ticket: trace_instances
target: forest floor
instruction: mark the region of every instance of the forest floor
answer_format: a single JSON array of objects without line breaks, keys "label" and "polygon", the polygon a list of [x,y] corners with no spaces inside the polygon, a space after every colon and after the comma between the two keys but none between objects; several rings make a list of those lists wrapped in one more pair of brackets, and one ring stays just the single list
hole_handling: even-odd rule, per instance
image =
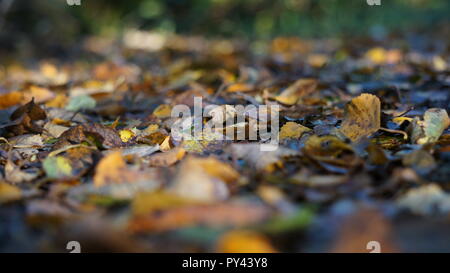
[{"label": "forest floor", "polygon": [[[86,39],[77,58],[63,59],[54,58],[12,62],[0,67],[0,252],[65,252],[68,241],[79,241],[83,252],[322,252],[450,252],[450,138],[448,110],[450,106],[450,49],[448,40],[418,36],[414,39],[390,38],[381,42],[370,39],[350,40],[306,40],[282,37],[266,42],[245,43],[233,40],[220,40],[129,31],[120,42],[94,37]],[[191,130],[198,124],[203,128],[212,123],[216,126],[193,136]],[[192,116],[173,114],[185,106],[192,111]],[[196,120],[193,113],[199,106],[205,113]],[[245,113],[238,111],[237,105],[247,106]]]}]

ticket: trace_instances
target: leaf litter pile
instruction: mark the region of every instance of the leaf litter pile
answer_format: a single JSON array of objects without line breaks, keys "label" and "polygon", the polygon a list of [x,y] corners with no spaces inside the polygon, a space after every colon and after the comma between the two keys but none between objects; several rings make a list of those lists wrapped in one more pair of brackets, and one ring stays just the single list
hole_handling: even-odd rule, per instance
[{"label": "leaf litter pile", "polygon": [[[0,251],[64,251],[68,241],[80,241],[83,251],[158,252],[368,252],[366,246],[369,241],[380,241],[382,251],[450,251],[450,139],[448,110],[450,105],[449,46],[442,41],[434,40],[426,47],[381,47],[369,42],[356,47],[350,42],[300,40],[296,38],[278,38],[264,45],[263,50],[233,40],[208,40],[196,37],[170,36],[145,39],[145,33],[131,33],[121,44],[101,43],[94,38],[85,43],[83,56],[74,60],[44,59],[6,65],[0,71]],[[202,97],[203,106],[215,105],[213,112],[232,116],[231,105],[279,105],[279,147],[272,151],[260,151],[261,140],[227,140],[205,135],[199,138],[175,140],[171,134],[172,125],[183,120],[170,114],[174,106],[182,104],[193,107],[195,97]],[[259,130],[248,125],[259,116],[251,115],[234,129]]]}]

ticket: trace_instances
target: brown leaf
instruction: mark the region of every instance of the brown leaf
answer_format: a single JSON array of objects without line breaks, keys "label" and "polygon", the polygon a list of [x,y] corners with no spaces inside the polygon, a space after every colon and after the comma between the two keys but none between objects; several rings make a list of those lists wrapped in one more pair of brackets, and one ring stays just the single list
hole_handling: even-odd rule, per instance
[{"label": "brown leaf", "polygon": [[294,83],[283,91],[280,95],[276,96],[275,99],[279,102],[288,105],[293,105],[297,103],[301,99],[309,95],[315,91],[317,87],[318,82],[314,79],[299,79]]},{"label": "brown leaf", "polygon": [[378,210],[370,209],[362,209],[354,214],[347,217],[342,224],[338,237],[331,251],[335,253],[369,253],[372,249],[368,243],[372,241],[378,242],[381,248],[380,252],[384,253],[388,252],[397,252],[398,250],[397,246],[393,243],[391,229],[391,224],[386,217],[383,216]]},{"label": "brown leaf", "polygon": [[230,148],[231,150],[230,152],[235,160],[242,159],[246,161],[248,165],[255,168],[260,171],[272,172],[276,166],[282,166],[282,158],[287,157],[298,155],[300,152],[283,147],[277,147],[277,149],[273,151],[261,151],[259,144],[248,143],[250,144],[232,144]]},{"label": "brown leaf", "polygon": [[247,204],[221,203],[212,205],[204,205],[184,206],[162,211],[158,211],[149,215],[132,218],[129,224],[129,231],[138,233],[142,232],[163,231],[171,230],[196,225],[203,225],[215,227],[228,226],[244,226],[260,222],[270,216],[270,212],[266,207],[257,205]]},{"label": "brown leaf", "polygon": [[92,123],[90,124],[84,124],[75,126],[66,131],[62,133],[57,143],[54,145],[53,150],[62,148],[67,145],[75,144],[79,144],[86,140],[90,138],[97,142],[101,147],[99,148],[109,148],[120,147],[125,146],[121,139],[118,133],[113,129],[109,127],[96,123]]},{"label": "brown leaf", "polygon": [[148,160],[149,160],[149,165],[157,167],[158,166],[163,167],[167,167],[173,165],[184,157],[186,152],[183,148],[179,147],[166,152],[160,153],[159,153],[151,155]]},{"label": "brown leaf", "polygon": [[11,136],[19,135],[29,133],[42,133],[43,128],[35,123],[37,121],[46,119],[47,116],[44,110],[34,103],[34,98],[30,102],[18,108],[11,114],[10,118],[11,122],[7,124],[0,127],[0,128],[4,128],[8,131],[8,135]]}]

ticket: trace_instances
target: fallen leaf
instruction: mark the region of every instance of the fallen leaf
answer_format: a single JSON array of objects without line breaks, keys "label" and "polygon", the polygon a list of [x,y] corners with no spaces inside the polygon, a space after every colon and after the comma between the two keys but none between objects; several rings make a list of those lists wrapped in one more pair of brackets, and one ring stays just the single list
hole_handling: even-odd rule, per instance
[{"label": "fallen leaf", "polygon": [[126,163],[122,156],[120,152],[116,151],[109,154],[102,158],[96,167],[94,178],[94,185],[98,187],[112,183],[118,183],[129,182],[129,179],[123,176],[127,176],[127,172]]},{"label": "fallen leaf", "polygon": [[263,235],[254,231],[242,230],[233,230],[222,235],[217,242],[216,251],[220,253],[274,253],[278,252],[272,245],[268,239]]},{"label": "fallen leaf", "polygon": [[120,130],[119,133],[120,139],[121,137],[122,142],[127,142],[135,136],[134,132],[128,129],[123,129],[125,130]]},{"label": "fallen leaf", "polygon": [[29,89],[24,91],[24,100],[25,102],[29,101],[34,98],[37,104],[38,103],[43,103],[51,100],[55,98],[55,94],[51,91],[49,89],[33,85],[29,87]]},{"label": "fallen leaf", "polygon": [[433,156],[428,152],[424,150],[416,150],[409,153],[402,157],[402,162],[404,166],[410,167],[420,174],[423,175],[430,173],[431,171],[437,167],[436,161],[435,160]]},{"label": "fallen leaf", "polygon": [[154,180],[154,175],[151,173],[138,170],[128,167],[120,151],[117,150],[107,154],[107,155],[100,160],[95,169],[95,174],[93,180],[95,187],[99,188],[107,185],[122,184],[136,184],[148,182]]},{"label": "fallen leaf", "polygon": [[384,48],[380,47],[376,47],[367,51],[365,55],[370,61],[376,64],[383,64],[386,60],[387,56],[387,52]]},{"label": "fallen leaf", "polygon": [[4,182],[0,182],[0,204],[1,204],[13,201],[18,200],[22,198],[22,194],[21,190],[17,187]]},{"label": "fallen leaf", "polygon": [[39,176],[39,172],[35,172],[37,171],[32,169],[30,170],[21,170],[21,168],[15,164],[10,160],[7,160],[4,170],[5,174],[5,177],[6,181],[16,184],[31,181],[35,179]]},{"label": "fallen leaf", "polygon": [[156,212],[138,217],[135,217],[130,221],[128,229],[132,232],[137,233],[172,230],[192,226],[230,227],[231,226],[244,226],[257,223],[267,219],[270,215],[269,211],[265,206],[241,203],[219,203],[208,205],[196,205],[184,206]]},{"label": "fallen leaf", "polygon": [[53,147],[54,150],[59,149],[65,146],[73,144],[79,144],[89,139],[96,142],[95,144],[100,148],[106,149],[107,148],[121,147],[125,145],[124,144],[121,139],[118,133],[113,129],[97,123],[89,123],[72,127],[61,135],[57,143]]},{"label": "fallen leaf", "polygon": [[235,143],[230,146],[232,156],[235,160],[244,159],[250,167],[253,167],[260,171],[264,171],[271,172],[278,166],[282,166],[282,159],[286,157],[294,156],[299,155],[299,151],[292,150],[281,146],[272,151],[261,151],[260,144],[235,144]]},{"label": "fallen leaf", "polygon": [[51,156],[46,158],[43,162],[43,168],[49,178],[54,179],[62,179],[67,178],[72,176],[72,168],[70,160],[62,156]]},{"label": "fallen leaf", "polygon": [[159,118],[166,118],[171,117],[172,107],[169,105],[165,104],[161,104],[153,111],[153,115],[154,115]]},{"label": "fallen leaf", "polygon": [[182,163],[175,178],[172,186],[170,190],[175,193],[183,197],[195,200],[210,202],[225,200],[230,195],[226,183],[233,183],[238,179],[239,175],[232,167],[212,157],[205,158],[201,158],[193,156],[188,156]]},{"label": "fallen leaf", "polygon": [[312,130],[304,126],[294,122],[287,122],[286,124],[282,126],[279,136],[280,140],[284,139],[288,139],[292,138],[297,139],[301,137],[303,133],[310,131]]},{"label": "fallen leaf", "polygon": [[48,107],[63,108],[66,106],[69,99],[68,98],[65,94],[57,94],[54,98],[47,102],[46,103],[45,105]]},{"label": "fallen leaf", "polygon": [[414,119],[412,125],[412,134],[411,138],[414,143],[423,144],[436,142],[442,134],[446,128],[450,126],[450,119],[446,110],[437,108],[428,109],[425,113],[423,121],[418,119]]},{"label": "fallen leaf", "polygon": [[95,108],[96,104],[96,100],[91,97],[92,96],[86,95],[79,95],[70,98],[65,108],[66,109],[70,111],[77,112],[75,111],[91,109]]},{"label": "fallen leaf", "polygon": [[122,148],[119,150],[123,156],[133,155],[136,156],[141,157],[145,157],[150,155],[160,150],[160,149],[159,145],[152,146],[146,145],[136,145],[128,147]]},{"label": "fallen leaf", "polygon": [[148,160],[150,166],[161,167],[167,167],[172,165],[176,163],[182,159],[185,156],[186,152],[183,148],[179,147],[172,149],[167,152],[159,153],[151,155]]},{"label": "fallen leaf", "polygon": [[198,204],[198,201],[187,199],[171,193],[164,191],[157,191],[155,192],[141,192],[137,194],[133,200],[132,205],[133,214],[136,216],[140,216],[152,213],[152,212],[164,210],[197,204]]},{"label": "fallen leaf", "polygon": [[2,125],[0,128],[5,128],[9,134],[14,136],[29,133],[42,133],[43,129],[40,125],[36,124],[36,121],[42,120],[46,119],[47,116],[44,110],[34,103],[34,98],[31,101],[24,105],[18,108],[11,114],[10,118],[11,122],[5,125]]},{"label": "fallen leaf", "polygon": [[293,105],[297,103],[301,99],[309,95],[315,91],[317,87],[318,82],[314,79],[299,79],[294,83],[283,91],[282,90],[281,94],[275,97],[277,101],[286,105]]},{"label": "fallen leaf", "polygon": [[443,191],[439,185],[435,184],[429,184],[414,188],[409,190],[403,195],[398,198],[396,202],[399,207],[410,210],[414,213],[422,215],[427,215],[435,213],[445,215],[450,212],[450,194]]},{"label": "fallen leaf", "polygon": [[0,93],[0,109],[5,109],[18,104],[22,102],[23,100],[23,93],[19,91],[11,91],[13,92],[4,93]]},{"label": "fallen leaf", "polygon": [[381,120],[380,111],[380,100],[376,96],[369,94],[364,93],[357,97],[353,99],[346,105],[345,110],[345,116],[341,126],[340,131],[342,133],[352,141],[357,141],[363,137],[367,137],[378,131],[380,128],[380,118]]},{"label": "fallen leaf", "polygon": [[349,145],[342,141],[337,137],[329,135],[320,137],[316,135],[311,135],[306,141],[304,148],[305,153],[309,155],[323,157],[336,157],[344,152],[353,152],[353,148]]},{"label": "fallen leaf", "polygon": [[167,136],[161,144],[160,146],[160,150],[164,152],[166,152],[170,150],[171,149],[172,149],[170,138],[170,136]]},{"label": "fallen leaf", "polygon": [[363,208],[344,218],[339,231],[338,236],[331,249],[330,252],[335,253],[369,253],[375,249],[369,248],[370,246],[369,242],[374,241],[379,243],[381,253],[390,253],[399,251],[392,238],[393,237],[392,226],[391,222],[378,210],[369,208]]}]

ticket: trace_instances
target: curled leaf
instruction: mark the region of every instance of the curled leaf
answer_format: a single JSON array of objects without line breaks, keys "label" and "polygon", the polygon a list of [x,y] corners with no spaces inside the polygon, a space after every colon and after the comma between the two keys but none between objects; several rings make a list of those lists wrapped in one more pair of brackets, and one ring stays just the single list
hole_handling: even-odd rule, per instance
[{"label": "curled leaf", "polygon": [[428,109],[425,113],[423,121],[416,118],[412,124],[412,134],[411,138],[414,143],[423,144],[436,142],[442,134],[446,128],[450,126],[450,119],[446,110],[437,108]]}]

